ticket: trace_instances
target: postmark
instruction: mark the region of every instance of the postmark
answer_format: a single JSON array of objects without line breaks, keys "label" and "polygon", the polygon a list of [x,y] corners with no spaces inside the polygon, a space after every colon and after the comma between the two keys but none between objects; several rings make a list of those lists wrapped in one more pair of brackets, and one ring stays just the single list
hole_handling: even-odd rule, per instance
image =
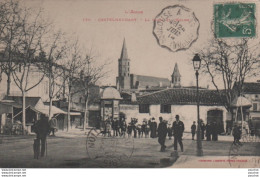
[{"label": "postmark", "polygon": [[199,26],[200,26],[199,22],[194,13],[190,9],[185,7],[181,5],[176,5],[172,6],[169,6],[165,8],[158,14],[154,20],[153,33],[158,43],[161,47],[166,48],[173,52],[177,52],[176,51],[188,49],[197,39],[199,34]]},{"label": "postmark", "polygon": [[89,159],[90,157],[92,160],[96,160],[100,162],[100,167],[119,167],[124,163],[125,163],[130,159],[134,152],[134,139],[130,138],[116,137],[109,136],[111,137],[104,136],[99,129],[92,128],[87,135],[86,144],[86,148]]},{"label": "postmark", "polygon": [[247,134],[242,134],[241,138],[240,143],[232,143],[230,147],[228,160],[230,167],[235,168],[240,168],[238,167],[244,168],[248,168],[248,165],[250,165],[250,168],[259,168],[260,166],[260,159],[259,155],[254,154],[257,152],[253,151],[250,151],[250,146],[259,146],[260,144],[260,140],[259,136],[251,136]]},{"label": "postmark", "polygon": [[256,7],[255,3],[227,3],[223,4],[214,4],[214,26],[215,34],[217,38],[236,37],[255,37],[256,35],[256,22],[255,15]]}]

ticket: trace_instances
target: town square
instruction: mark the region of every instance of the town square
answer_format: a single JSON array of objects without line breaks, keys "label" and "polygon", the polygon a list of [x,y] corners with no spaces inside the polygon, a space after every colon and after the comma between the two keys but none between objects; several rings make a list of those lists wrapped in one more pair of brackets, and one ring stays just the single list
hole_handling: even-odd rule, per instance
[{"label": "town square", "polygon": [[[180,168],[260,168],[260,49],[258,21],[260,17],[256,10],[260,5],[259,1],[245,2],[200,2],[186,1],[182,3],[164,1],[160,2],[152,0],[149,5],[144,1],[133,3],[129,1],[45,1],[5,0],[0,3],[0,168],[163,168],[167,167]],[[202,11],[200,6],[205,6],[207,10]]]}]

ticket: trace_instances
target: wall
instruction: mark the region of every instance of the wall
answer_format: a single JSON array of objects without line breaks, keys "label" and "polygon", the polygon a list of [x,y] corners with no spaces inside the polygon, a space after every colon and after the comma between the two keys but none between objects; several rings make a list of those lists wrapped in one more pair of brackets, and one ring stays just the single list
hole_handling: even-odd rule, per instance
[{"label": "wall", "polygon": [[[132,116],[133,117],[138,119],[138,123],[141,124],[144,118],[149,119],[153,117],[155,118],[156,122],[159,122],[159,118],[160,116],[167,121],[172,124],[173,121],[175,121],[175,117],[177,114],[180,115],[180,120],[184,122],[185,126],[185,130],[186,132],[190,132],[190,128],[194,120],[195,121],[197,122],[197,106],[195,105],[171,105],[171,113],[160,113],[160,105],[150,105],[150,113],[139,113],[139,105],[121,104],[120,107],[120,112],[121,112],[125,113],[127,118],[127,122],[129,122]],[[200,117],[206,124],[207,120],[207,111],[212,110],[222,110],[223,112],[223,116],[224,128],[226,125],[226,113],[227,113],[226,109],[222,106],[200,106]]]}]

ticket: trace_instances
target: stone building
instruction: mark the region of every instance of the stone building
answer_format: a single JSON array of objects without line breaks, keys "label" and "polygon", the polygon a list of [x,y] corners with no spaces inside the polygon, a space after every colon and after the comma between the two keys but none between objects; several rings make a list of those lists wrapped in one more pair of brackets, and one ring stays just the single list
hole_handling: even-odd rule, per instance
[{"label": "stone building", "polygon": [[[175,115],[180,115],[180,119],[184,122],[186,128],[185,131],[189,132],[193,121],[197,121],[197,104],[196,89],[182,88],[170,88],[154,92],[140,96],[137,96],[137,100],[130,100],[134,97],[130,97],[127,99],[125,99],[120,102],[120,112],[125,113],[127,120],[130,121],[131,117],[138,118],[138,123],[142,123],[144,119],[148,120],[153,117],[154,117],[157,122],[159,122],[159,117],[161,116],[171,124],[175,119]],[[205,123],[210,122],[216,122],[220,131],[223,133],[226,122],[226,116],[227,112],[221,101],[219,94],[214,90],[200,89],[200,117]]]}]

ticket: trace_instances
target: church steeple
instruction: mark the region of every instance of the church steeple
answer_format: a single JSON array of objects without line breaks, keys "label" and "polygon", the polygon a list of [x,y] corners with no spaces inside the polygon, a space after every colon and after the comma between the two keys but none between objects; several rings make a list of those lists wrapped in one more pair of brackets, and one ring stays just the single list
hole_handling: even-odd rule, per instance
[{"label": "church steeple", "polygon": [[125,39],[124,38],[120,58],[118,60],[118,75],[117,79],[118,87],[121,89],[130,89],[130,58],[129,60],[128,55],[126,45]]},{"label": "church steeple", "polygon": [[128,59],[127,49],[126,46],[125,42],[125,38],[124,37],[123,46],[122,47],[120,59]]},{"label": "church steeple", "polygon": [[181,85],[181,77],[178,67],[177,63],[175,63],[174,72],[173,70],[172,77],[172,86],[175,87],[180,87]]}]

